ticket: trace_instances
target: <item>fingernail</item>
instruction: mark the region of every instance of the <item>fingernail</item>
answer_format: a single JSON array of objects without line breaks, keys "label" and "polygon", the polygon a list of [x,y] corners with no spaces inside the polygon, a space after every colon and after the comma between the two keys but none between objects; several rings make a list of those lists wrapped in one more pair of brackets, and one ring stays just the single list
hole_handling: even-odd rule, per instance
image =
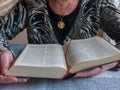
[{"label": "fingernail", "polygon": [[17,82],[19,80],[16,78],[14,78],[14,81]]},{"label": "fingernail", "polygon": [[23,82],[27,82],[27,79],[26,79],[24,80],[23,81]]},{"label": "fingernail", "polygon": [[27,79],[21,79],[23,80],[19,80],[19,82],[27,82]]}]

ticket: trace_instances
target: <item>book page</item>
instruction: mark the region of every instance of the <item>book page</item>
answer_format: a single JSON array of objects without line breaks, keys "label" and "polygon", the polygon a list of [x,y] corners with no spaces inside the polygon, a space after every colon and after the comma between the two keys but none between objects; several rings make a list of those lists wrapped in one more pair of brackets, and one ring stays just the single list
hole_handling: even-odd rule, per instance
[{"label": "book page", "polygon": [[80,40],[73,40],[70,45],[67,56],[68,58],[68,63],[71,67],[72,66],[80,62],[82,62],[94,60],[99,60],[101,58],[105,58],[116,54],[117,53],[119,52],[114,48],[112,48],[110,44],[106,43],[106,41],[104,41],[99,38],[94,37],[92,38]]},{"label": "book page", "polygon": [[23,52],[22,53],[17,60],[15,64],[17,65],[30,66],[37,66],[37,67],[41,66],[45,66],[48,67],[46,66],[50,67],[49,66],[53,67],[58,66],[65,68],[66,68],[66,63],[65,61],[63,49],[61,45],[55,44],[46,44],[42,45],[43,44],[39,45],[27,45],[27,46]]},{"label": "book page", "polygon": [[54,78],[59,79],[63,78],[66,73],[68,70],[67,68],[65,59],[64,54],[63,47],[61,45],[57,44],[28,44],[20,55],[21,56],[18,56],[16,60],[12,65],[9,70],[6,74],[8,76],[13,76],[26,77],[30,77],[47,78]]}]

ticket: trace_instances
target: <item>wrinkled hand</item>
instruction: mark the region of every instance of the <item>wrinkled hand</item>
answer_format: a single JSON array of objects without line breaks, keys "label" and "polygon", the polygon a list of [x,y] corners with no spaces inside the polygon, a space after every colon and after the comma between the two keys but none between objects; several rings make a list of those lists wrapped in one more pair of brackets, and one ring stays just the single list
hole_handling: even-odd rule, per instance
[{"label": "wrinkled hand", "polygon": [[118,65],[118,62],[116,62],[108,64],[98,67],[88,70],[80,72],[79,72],[74,76],[77,77],[90,77],[95,76],[99,74],[103,73],[103,72],[113,68],[117,65]]},{"label": "wrinkled hand", "polygon": [[10,65],[12,64],[13,60],[13,56],[11,52],[7,50],[0,52],[0,83],[11,83],[22,82],[26,82],[27,80],[27,78],[21,78],[13,77],[9,77],[5,76],[5,75],[8,70]]}]

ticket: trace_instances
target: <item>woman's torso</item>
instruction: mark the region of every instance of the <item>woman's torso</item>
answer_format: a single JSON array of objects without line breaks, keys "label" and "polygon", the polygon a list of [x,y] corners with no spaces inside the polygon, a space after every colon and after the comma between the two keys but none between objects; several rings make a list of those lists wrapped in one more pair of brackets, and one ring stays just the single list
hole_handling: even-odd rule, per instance
[{"label": "woman's torso", "polygon": [[[97,32],[100,25],[99,24],[100,18],[99,20],[98,16],[99,18],[98,13],[97,11],[98,7],[96,7],[96,3],[94,1],[96,0],[81,0],[80,5],[79,3],[80,7],[77,17],[76,18],[76,19],[73,24],[73,27],[70,28],[69,32],[67,32],[65,37],[63,41],[63,42],[66,41],[71,38],[72,39],[80,39],[92,37],[98,34],[97,33]],[[58,41],[54,32],[54,29],[50,19],[51,19],[49,15],[49,13],[47,9],[48,5],[47,7],[47,2],[44,0],[38,0],[38,2],[34,2],[35,8],[37,7],[36,11],[32,11],[35,12],[40,11],[37,13],[39,14],[33,13],[32,14],[31,18],[33,15],[34,19],[34,21],[32,17],[30,21],[31,28],[28,28],[29,42],[30,43],[58,43]],[[41,21],[42,22],[44,23],[43,27],[40,25],[42,25]],[[37,5],[41,4],[40,3],[42,4],[41,7]],[[39,13],[40,12],[45,12],[43,13]],[[41,16],[42,16],[42,18],[38,17]],[[36,38],[36,42],[34,42],[35,40]],[[32,35],[35,34],[37,35]],[[35,29],[36,28],[38,29]]]}]

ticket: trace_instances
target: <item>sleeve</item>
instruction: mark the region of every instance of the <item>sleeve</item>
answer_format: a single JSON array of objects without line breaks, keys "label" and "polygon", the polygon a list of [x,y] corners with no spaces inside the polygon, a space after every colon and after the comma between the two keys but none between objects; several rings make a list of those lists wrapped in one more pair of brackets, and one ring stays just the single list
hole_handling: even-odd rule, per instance
[{"label": "sleeve", "polygon": [[26,18],[26,11],[23,0],[20,1],[19,0],[11,10],[9,10],[9,12],[3,16],[0,17],[0,50],[4,50],[9,49],[9,45],[8,40],[12,39],[13,38],[20,32],[24,29],[26,25],[25,26]]},{"label": "sleeve", "polygon": [[101,29],[105,32],[106,32],[108,36],[109,36],[114,40],[115,40],[116,43],[120,42],[120,0],[102,0],[101,4],[100,7],[101,5],[100,9],[100,13],[101,25]]}]

